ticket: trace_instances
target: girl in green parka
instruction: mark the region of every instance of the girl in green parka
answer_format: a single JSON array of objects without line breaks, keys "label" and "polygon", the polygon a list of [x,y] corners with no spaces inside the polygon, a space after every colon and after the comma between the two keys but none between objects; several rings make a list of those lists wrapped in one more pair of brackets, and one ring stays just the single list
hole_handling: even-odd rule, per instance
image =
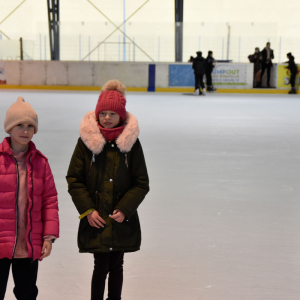
[{"label": "girl in green parka", "polygon": [[94,268],[91,289],[91,300],[103,299],[106,277],[109,272],[108,287],[108,300],[120,300],[123,280],[123,261],[125,252],[133,252],[140,249],[141,239],[141,232],[137,209],[149,190],[149,181],[144,157],[141,145],[138,138],[139,130],[137,119],[131,114],[125,110],[126,100],[124,96],[125,88],[119,81],[111,80],[104,85],[95,110],[88,113],[84,116],[80,126],[80,136],[71,160],[67,176],[69,192],[78,211],[80,221],[78,233],[78,246],[81,253],[89,252],[94,254]]}]

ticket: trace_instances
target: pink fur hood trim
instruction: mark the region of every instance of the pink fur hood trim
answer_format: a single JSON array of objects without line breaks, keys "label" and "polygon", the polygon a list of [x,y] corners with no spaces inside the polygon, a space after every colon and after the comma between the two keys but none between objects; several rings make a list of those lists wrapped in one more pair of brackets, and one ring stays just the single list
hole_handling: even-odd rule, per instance
[{"label": "pink fur hood trim", "polygon": [[[81,122],[79,132],[82,140],[87,147],[95,154],[101,153],[107,141],[99,129],[97,120],[95,116],[95,111],[89,111],[83,118]],[[138,137],[139,133],[139,129],[138,122],[135,116],[128,112],[126,118],[124,122],[125,126],[123,131],[120,135],[116,140],[116,144],[121,152],[129,152],[136,141]]]}]

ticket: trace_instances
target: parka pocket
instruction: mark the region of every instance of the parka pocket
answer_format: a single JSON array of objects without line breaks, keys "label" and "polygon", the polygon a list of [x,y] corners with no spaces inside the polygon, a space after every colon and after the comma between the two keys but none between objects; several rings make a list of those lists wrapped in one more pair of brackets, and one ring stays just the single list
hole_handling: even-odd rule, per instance
[{"label": "parka pocket", "polygon": [[139,221],[138,217],[137,216],[133,216],[129,221],[125,220],[121,223],[119,223],[115,221],[112,222],[113,230],[113,245],[120,248],[125,247],[139,247],[141,243],[141,233]]},{"label": "parka pocket", "polygon": [[80,250],[87,250],[96,249],[100,247],[101,234],[103,231],[105,227],[103,228],[97,228],[90,225],[86,216],[84,218],[80,220],[79,228],[78,233],[78,245]]}]

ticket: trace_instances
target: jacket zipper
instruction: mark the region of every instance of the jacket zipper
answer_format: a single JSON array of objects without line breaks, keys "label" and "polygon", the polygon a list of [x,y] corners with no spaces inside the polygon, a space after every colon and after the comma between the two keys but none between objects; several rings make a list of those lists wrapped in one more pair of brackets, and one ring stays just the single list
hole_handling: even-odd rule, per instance
[{"label": "jacket zipper", "polygon": [[128,169],[128,163],[127,152],[125,155],[125,163]]},{"label": "jacket zipper", "polygon": [[33,201],[33,186],[34,188],[33,183],[33,166],[31,161],[31,157],[32,157],[31,155],[29,160],[31,165],[31,173],[32,189],[32,196],[31,194],[32,200],[32,205],[30,211],[30,220],[31,228],[29,234],[29,239],[32,250],[32,262],[34,257],[33,251],[33,247],[31,239],[32,225],[32,217]]},{"label": "jacket zipper", "polygon": [[16,233],[15,242],[13,250],[12,258],[14,258],[14,255],[17,243],[18,229],[18,203],[19,187],[19,173],[17,161],[14,156],[12,156],[14,160],[16,165],[17,175],[17,184],[16,201]]},{"label": "jacket zipper", "polygon": [[90,165],[88,176],[89,179],[91,172],[92,165],[94,161],[95,163],[95,154],[93,153]]}]

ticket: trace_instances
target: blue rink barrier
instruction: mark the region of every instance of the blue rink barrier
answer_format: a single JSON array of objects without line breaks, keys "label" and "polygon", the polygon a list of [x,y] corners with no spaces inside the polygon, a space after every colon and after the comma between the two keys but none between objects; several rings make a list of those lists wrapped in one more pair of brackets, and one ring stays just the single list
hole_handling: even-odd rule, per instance
[{"label": "blue rink barrier", "polygon": [[155,72],[156,72],[155,68],[155,64],[149,64],[149,69],[148,86],[148,92],[155,92]]},{"label": "blue rink barrier", "polygon": [[174,87],[178,87],[183,86],[187,87],[189,86],[194,87],[195,85],[195,81],[194,72],[192,68],[192,64],[188,65],[184,65],[174,64],[175,65],[170,64],[169,67],[169,86]]}]

